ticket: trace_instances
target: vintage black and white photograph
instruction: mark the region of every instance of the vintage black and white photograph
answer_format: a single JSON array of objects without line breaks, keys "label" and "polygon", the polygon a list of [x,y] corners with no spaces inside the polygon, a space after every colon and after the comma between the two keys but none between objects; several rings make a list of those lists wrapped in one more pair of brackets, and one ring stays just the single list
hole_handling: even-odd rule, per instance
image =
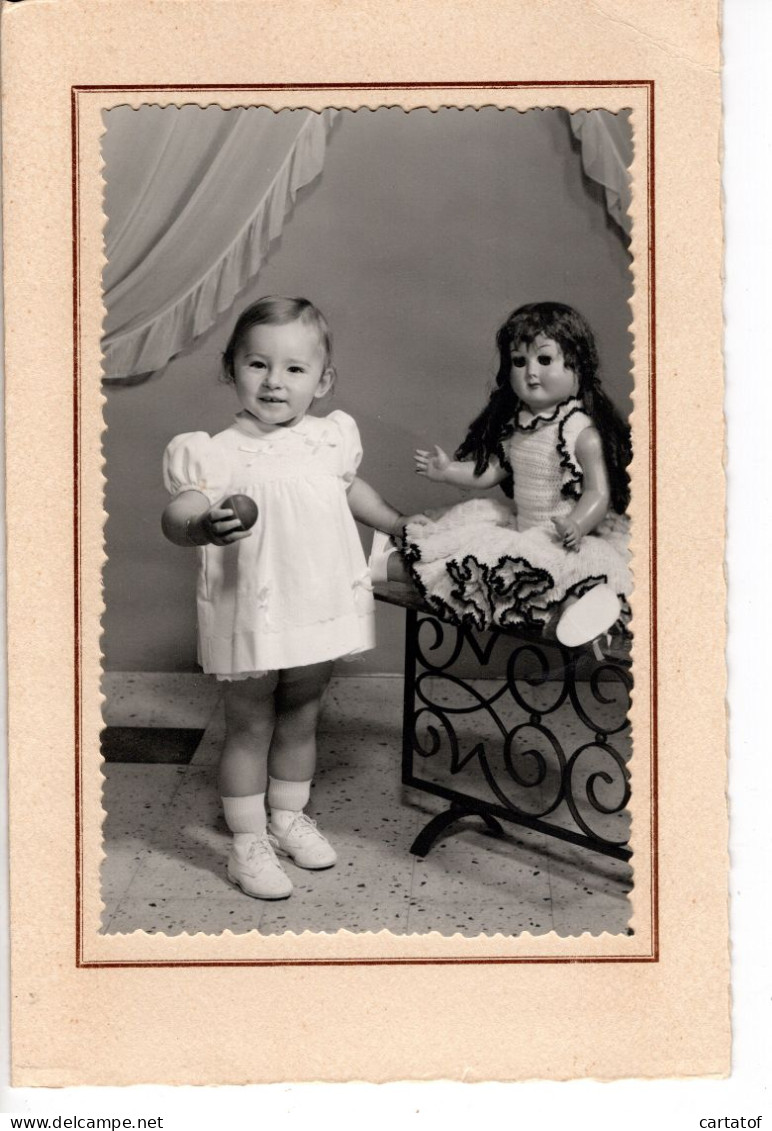
[{"label": "vintage black and white photograph", "polygon": [[630,934],[635,861],[630,849],[633,580],[630,551],[630,461],[648,439],[630,436],[633,392],[631,163],[634,143],[631,113],[561,108],[311,109],[149,104],[103,111],[104,248],[103,449],[106,509],[103,636],[103,934],[338,932],[482,936]]}]

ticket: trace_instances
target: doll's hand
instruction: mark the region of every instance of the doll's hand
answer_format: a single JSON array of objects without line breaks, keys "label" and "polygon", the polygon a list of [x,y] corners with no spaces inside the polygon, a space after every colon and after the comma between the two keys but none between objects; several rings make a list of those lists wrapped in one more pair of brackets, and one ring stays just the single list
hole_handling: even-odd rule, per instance
[{"label": "doll's hand", "polygon": [[564,519],[553,519],[552,522],[556,529],[558,537],[567,550],[577,551],[582,538],[582,533],[577,523],[571,518]]},{"label": "doll's hand", "polygon": [[415,450],[416,473],[435,481],[443,481],[447,470],[452,462],[449,456],[439,446],[435,446],[433,454],[423,450]]},{"label": "doll's hand", "polygon": [[226,546],[238,540],[251,536],[252,530],[244,531],[239,520],[231,509],[215,505],[201,519],[201,527],[209,542],[219,546]]}]

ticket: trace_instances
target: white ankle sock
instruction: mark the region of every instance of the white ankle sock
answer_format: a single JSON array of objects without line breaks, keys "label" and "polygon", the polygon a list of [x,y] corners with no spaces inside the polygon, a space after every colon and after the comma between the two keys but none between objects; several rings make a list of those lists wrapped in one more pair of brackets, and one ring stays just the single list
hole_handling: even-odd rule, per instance
[{"label": "white ankle sock", "polygon": [[265,803],[265,793],[241,797],[221,797],[226,823],[237,841],[243,836],[266,835],[267,823]]},{"label": "white ankle sock", "polygon": [[297,812],[302,811],[308,803],[310,798],[311,778],[307,781],[285,781],[269,777],[269,783],[267,795],[269,807],[271,811],[272,818],[276,810],[283,810]]}]

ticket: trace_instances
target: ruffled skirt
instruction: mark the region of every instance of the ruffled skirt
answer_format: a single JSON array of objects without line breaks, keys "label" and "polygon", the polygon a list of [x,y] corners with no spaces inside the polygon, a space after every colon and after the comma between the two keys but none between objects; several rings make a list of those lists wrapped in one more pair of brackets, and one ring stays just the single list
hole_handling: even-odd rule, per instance
[{"label": "ruffled skirt", "polygon": [[421,594],[440,615],[481,630],[494,626],[542,626],[566,597],[578,597],[600,582],[610,585],[623,601],[623,609],[633,586],[628,564],[629,527],[627,517],[612,514],[591,534],[584,536],[577,551],[565,550],[551,524],[518,531],[516,514],[505,503],[487,499],[475,499],[429,514],[429,524],[412,523],[406,528],[403,555],[409,571]]}]

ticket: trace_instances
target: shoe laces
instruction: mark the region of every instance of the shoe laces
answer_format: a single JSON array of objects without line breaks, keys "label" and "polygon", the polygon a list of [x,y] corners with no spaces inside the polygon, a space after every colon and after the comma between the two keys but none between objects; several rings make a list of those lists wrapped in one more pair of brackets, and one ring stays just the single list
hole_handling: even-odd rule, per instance
[{"label": "shoe laces", "polygon": [[263,836],[255,836],[250,843],[246,855],[246,859],[249,864],[254,865],[259,865],[269,861],[279,864],[274,850],[277,843],[274,837],[270,833]]},{"label": "shoe laces", "polygon": [[295,817],[284,835],[288,837],[291,835],[304,840],[312,839],[317,840],[323,838],[317,827],[316,821],[312,819],[306,814],[301,812]]}]

